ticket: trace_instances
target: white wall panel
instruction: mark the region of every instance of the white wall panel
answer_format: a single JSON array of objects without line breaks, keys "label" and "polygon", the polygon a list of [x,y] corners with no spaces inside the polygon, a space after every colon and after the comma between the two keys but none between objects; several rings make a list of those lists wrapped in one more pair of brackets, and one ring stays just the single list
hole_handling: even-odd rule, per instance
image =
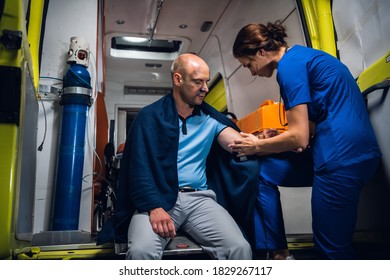
[{"label": "white wall panel", "polygon": [[[236,36],[239,30],[248,23],[265,23],[287,18],[286,23],[288,36],[287,40],[290,46],[297,44],[304,44],[304,39],[299,16],[293,0],[286,1],[282,0],[270,1],[233,1],[215,28],[212,35],[200,53],[201,56],[206,59],[210,66],[211,71],[219,71],[223,76],[229,92],[228,101],[228,110],[234,112],[239,118],[243,117],[256,109],[266,99],[279,100],[279,89],[274,77],[268,79],[256,77],[255,81],[247,69],[243,69],[238,62],[232,55],[232,47]],[[218,44],[214,43],[218,40]]]},{"label": "white wall panel", "polygon": [[390,48],[390,1],[386,0],[334,0],[332,15],[333,13],[335,27],[337,34],[339,53],[340,51],[340,60],[348,66],[355,78],[359,76],[361,72],[380,58],[385,55]]},{"label": "white wall panel", "polygon": [[[50,78],[62,79],[67,69],[67,55],[71,37],[77,36],[82,37],[89,43],[90,50],[96,59],[97,26],[97,0],[69,0],[65,1],[59,0],[51,0],[49,4],[44,35],[40,76],[47,77],[40,80],[40,84],[50,84],[62,88],[58,81]],[[57,102],[45,101],[48,126],[46,140],[42,151],[38,152],[37,179],[36,184],[37,194],[34,217],[34,233],[49,230],[51,208],[51,201],[54,194],[55,171],[57,160],[58,141],[60,122],[60,114],[61,108]],[[95,144],[94,113],[93,105],[89,110],[88,115],[85,150],[84,169],[83,175],[86,179],[83,183],[79,224],[79,230],[91,231],[92,183],[93,149]],[[38,129],[38,141],[43,138],[44,130],[44,115],[40,110]],[[96,77],[95,59],[90,59],[89,71],[92,78]],[[95,86],[95,81],[91,79],[91,84]]]}]

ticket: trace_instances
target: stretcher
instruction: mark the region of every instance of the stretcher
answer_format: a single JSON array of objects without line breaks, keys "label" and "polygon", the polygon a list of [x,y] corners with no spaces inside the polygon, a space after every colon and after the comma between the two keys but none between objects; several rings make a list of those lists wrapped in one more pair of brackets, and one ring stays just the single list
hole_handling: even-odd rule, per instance
[{"label": "stretcher", "polygon": [[[176,237],[170,240],[167,245],[163,252],[163,257],[167,257],[167,256],[171,257],[176,255],[179,256],[187,255],[200,254],[204,253],[202,248],[187,234],[179,230]],[[127,243],[115,243],[115,254],[125,256],[128,249]]]}]

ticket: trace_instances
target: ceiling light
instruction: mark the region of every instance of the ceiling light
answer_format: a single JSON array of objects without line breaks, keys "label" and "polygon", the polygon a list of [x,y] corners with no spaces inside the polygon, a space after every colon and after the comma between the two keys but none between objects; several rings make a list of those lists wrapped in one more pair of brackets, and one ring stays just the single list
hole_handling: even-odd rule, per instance
[{"label": "ceiling light", "polygon": [[[152,65],[155,61],[164,60],[162,61],[170,60],[174,60],[178,55],[187,51],[190,44],[190,41],[186,38],[171,37],[154,39],[150,42],[146,36],[136,34],[132,35],[128,34],[125,36],[111,36],[111,48],[108,49],[111,57],[122,58],[143,59],[151,61]],[[151,66],[155,68],[159,66]],[[142,40],[144,42],[138,42]]]},{"label": "ceiling light", "polygon": [[188,25],[186,24],[183,24],[179,25],[180,30],[181,29],[184,29],[188,27]]},{"label": "ceiling light", "polygon": [[182,41],[174,40],[154,39],[153,41],[149,41],[147,38],[135,37],[131,37],[125,36],[127,37],[116,36],[111,39],[111,48],[121,50],[129,50],[151,52],[159,52],[172,53],[177,52],[181,49]]},{"label": "ceiling light", "polygon": [[144,43],[148,41],[148,39],[147,38],[135,37],[122,37],[122,39],[128,42],[133,43]]},{"label": "ceiling light", "polygon": [[115,21],[118,25],[121,25],[125,23],[126,22],[122,19],[119,19]]}]

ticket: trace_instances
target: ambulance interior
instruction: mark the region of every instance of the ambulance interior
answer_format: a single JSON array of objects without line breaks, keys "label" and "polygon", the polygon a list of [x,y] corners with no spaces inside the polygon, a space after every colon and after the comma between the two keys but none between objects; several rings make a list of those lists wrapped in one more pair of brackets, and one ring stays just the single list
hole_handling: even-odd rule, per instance
[{"label": "ambulance interior", "polygon": [[[126,244],[110,243],[96,246],[96,237],[104,225],[115,212],[116,190],[121,155],[129,127],[140,109],[171,92],[170,66],[173,60],[179,54],[189,52],[197,54],[209,64],[211,73],[210,92],[205,101],[234,119],[243,131],[255,134],[265,128],[278,128],[281,132],[288,129],[275,76],[269,79],[251,77],[232,55],[232,46],[238,30],[247,23],[282,20],[287,27],[289,45],[300,44],[324,50],[339,58],[350,69],[367,100],[367,108],[383,154],[379,170],[371,182],[362,192],[354,241],[364,259],[388,259],[390,223],[390,151],[389,140],[390,102],[387,96],[390,74],[390,1],[384,0],[198,0],[82,0],[51,0],[42,2],[42,31],[35,52],[39,54],[38,75],[29,66],[25,72],[25,106],[18,143],[19,176],[14,186],[16,195],[12,205],[13,213],[9,221],[11,230],[7,234],[7,249],[1,252],[1,258],[34,259],[66,258],[83,259],[98,258],[102,259],[123,258]],[[87,69],[91,81],[86,100],[85,139],[80,200],[74,201],[80,206],[76,229],[52,231],[52,219],[57,178],[60,136],[64,133],[60,124],[64,106],[59,102],[63,87],[63,80],[68,70],[69,51],[73,39],[83,43],[75,45],[75,50],[86,49],[89,54]],[[317,259],[313,248],[310,211],[311,187],[289,188],[280,187],[286,231],[290,248],[299,259]],[[164,258],[206,258],[199,246],[182,235],[166,250]],[[25,15],[27,10],[33,13],[28,0],[16,1]],[[5,0],[5,9],[11,9],[9,1]],[[34,64],[26,59],[26,65]],[[265,257],[259,252],[258,259]]]}]

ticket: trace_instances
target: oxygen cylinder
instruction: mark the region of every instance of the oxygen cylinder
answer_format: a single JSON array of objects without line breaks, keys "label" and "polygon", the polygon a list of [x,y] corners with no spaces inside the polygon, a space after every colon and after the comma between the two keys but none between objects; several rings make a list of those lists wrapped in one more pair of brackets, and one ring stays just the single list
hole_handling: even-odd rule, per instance
[{"label": "oxygen cylinder", "polygon": [[68,63],[70,66],[64,77],[64,86],[60,101],[62,108],[62,116],[57,168],[54,202],[51,229],[55,231],[66,230],[77,230],[78,228],[83,174],[85,137],[86,133],[86,125],[88,114],[88,109],[91,104],[91,93],[90,76],[87,69],[89,52],[88,45],[82,38],[76,37],[72,37],[69,53]]}]

